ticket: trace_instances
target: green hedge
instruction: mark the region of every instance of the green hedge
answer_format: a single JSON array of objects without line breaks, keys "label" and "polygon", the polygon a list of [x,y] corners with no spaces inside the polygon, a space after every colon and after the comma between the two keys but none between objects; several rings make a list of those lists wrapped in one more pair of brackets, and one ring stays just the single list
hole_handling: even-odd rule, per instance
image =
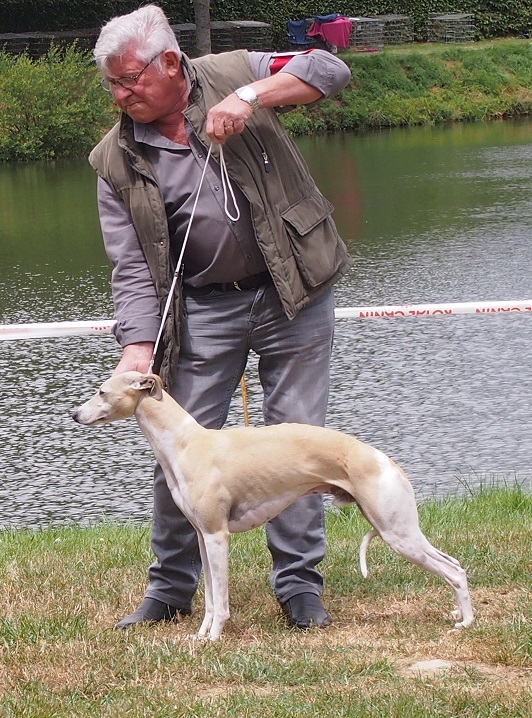
[{"label": "green hedge", "polygon": [[[379,14],[404,14],[413,19],[418,39],[424,40],[427,15],[434,12],[466,12],[474,15],[479,38],[510,36],[529,36],[532,29],[532,3],[527,0],[308,0],[211,0],[211,15],[213,20],[229,20],[240,19],[265,21],[272,25],[277,47],[285,41],[287,20],[335,12],[348,16],[373,16]],[[0,4],[0,33],[48,30],[69,30],[99,27],[112,16],[128,12],[143,4],[141,0],[3,0]],[[159,0],[158,4],[163,7],[174,23],[194,22],[193,0]]]}]

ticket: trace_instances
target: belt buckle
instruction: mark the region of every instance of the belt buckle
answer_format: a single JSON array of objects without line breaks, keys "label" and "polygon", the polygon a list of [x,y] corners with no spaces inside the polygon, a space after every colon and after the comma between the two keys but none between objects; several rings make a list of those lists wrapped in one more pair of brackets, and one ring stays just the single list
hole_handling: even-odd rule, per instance
[{"label": "belt buckle", "polygon": [[239,291],[242,291],[242,289],[239,285],[238,281],[234,281],[233,284],[234,288]]}]

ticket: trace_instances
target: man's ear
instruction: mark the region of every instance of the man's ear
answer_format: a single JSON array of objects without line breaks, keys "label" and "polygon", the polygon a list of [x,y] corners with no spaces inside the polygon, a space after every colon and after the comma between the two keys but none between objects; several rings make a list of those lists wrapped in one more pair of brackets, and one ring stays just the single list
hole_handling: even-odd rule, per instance
[{"label": "man's ear", "polygon": [[131,384],[131,388],[143,391],[148,391],[151,397],[156,400],[161,400],[163,396],[163,389],[162,382],[159,376],[152,374],[142,376],[138,379],[135,379]]},{"label": "man's ear", "polygon": [[175,50],[169,49],[161,53],[161,63],[164,70],[171,78],[177,75],[180,70],[181,66],[181,62],[180,58]]}]

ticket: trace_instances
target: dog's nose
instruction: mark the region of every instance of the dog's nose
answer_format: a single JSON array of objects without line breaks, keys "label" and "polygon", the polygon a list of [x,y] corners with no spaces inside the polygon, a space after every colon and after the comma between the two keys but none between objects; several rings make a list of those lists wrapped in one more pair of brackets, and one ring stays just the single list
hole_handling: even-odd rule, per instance
[{"label": "dog's nose", "polygon": [[74,411],[72,414],[72,419],[77,423],[79,423],[78,416],[78,411]]}]

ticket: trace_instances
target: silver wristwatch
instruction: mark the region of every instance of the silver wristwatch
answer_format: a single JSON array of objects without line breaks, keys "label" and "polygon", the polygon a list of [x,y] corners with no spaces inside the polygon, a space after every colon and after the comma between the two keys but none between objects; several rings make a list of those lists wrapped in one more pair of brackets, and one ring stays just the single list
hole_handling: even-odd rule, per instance
[{"label": "silver wristwatch", "polygon": [[238,88],[234,91],[237,96],[242,100],[248,104],[249,104],[253,111],[256,112],[259,108],[259,103],[257,95],[255,91],[249,85]]}]

